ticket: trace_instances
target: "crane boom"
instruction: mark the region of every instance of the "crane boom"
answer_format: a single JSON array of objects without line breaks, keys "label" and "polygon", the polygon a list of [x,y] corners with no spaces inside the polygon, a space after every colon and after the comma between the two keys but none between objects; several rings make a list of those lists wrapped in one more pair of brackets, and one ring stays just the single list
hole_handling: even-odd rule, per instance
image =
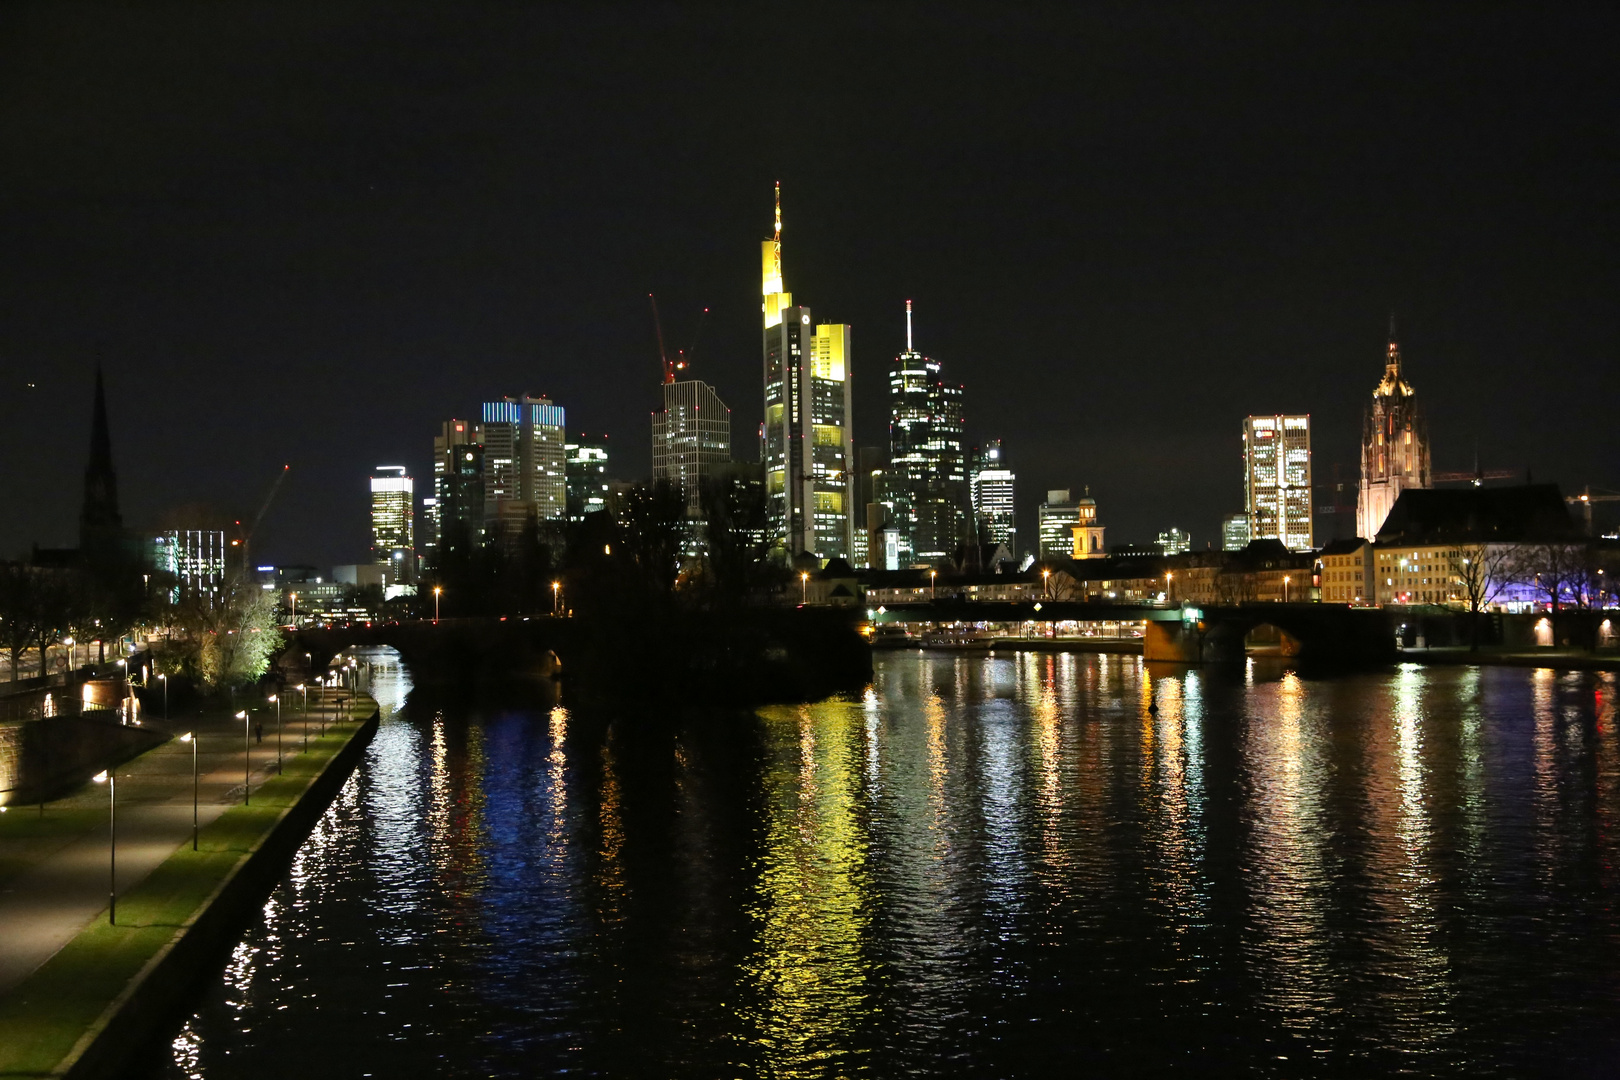
[{"label": "crane boom", "polygon": [[[252,537],[265,516],[290,470],[290,464],[284,464],[283,471],[276,476],[258,510],[248,527],[242,531],[241,540],[243,567],[252,565],[249,554]],[[242,523],[238,522],[239,529]]]},{"label": "crane boom", "polygon": [[674,382],[674,366],[667,354],[661,324],[654,294],[648,293],[653,315],[664,382],[669,383]]}]

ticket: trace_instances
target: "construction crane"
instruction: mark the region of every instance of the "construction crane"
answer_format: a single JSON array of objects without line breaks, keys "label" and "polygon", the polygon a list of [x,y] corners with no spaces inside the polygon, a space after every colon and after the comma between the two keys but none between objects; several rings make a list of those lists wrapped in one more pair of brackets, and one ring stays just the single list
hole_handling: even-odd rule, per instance
[{"label": "construction crane", "polygon": [[667,353],[655,296],[649,292],[649,299],[654,319],[664,383],[672,383],[676,381],[677,372],[684,370],[688,367],[697,347],[709,309],[704,307],[691,346],[686,350],[678,350],[673,359]]},{"label": "construction crane", "polygon": [[1439,473],[1432,473],[1431,478],[1432,483],[1467,482],[1480,487],[1485,480],[1511,479],[1521,474],[1514,470],[1482,470],[1477,469],[1468,471]]},{"label": "construction crane", "polygon": [[277,474],[250,525],[244,531],[241,520],[236,521],[238,538],[232,541],[232,546],[239,546],[241,550],[242,565],[247,568],[252,566],[249,553],[252,537],[265,516],[290,470],[290,465],[284,465],[282,472]]},{"label": "construction crane", "polygon": [[1599,488],[1600,494],[1594,494],[1591,485],[1586,485],[1580,495],[1569,495],[1565,497],[1567,503],[1581,505],[1584,515],[1585,533],[1593,536],[1593,504],[1599,502],[1620,502],[1620,492],[1616,492],[1611,489]]}]

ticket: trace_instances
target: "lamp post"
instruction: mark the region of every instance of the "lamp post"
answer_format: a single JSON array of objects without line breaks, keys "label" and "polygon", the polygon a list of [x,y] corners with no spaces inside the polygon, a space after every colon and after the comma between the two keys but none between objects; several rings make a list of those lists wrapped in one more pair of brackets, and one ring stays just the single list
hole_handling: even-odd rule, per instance
[{"label": "lamp post", "polygon": [[291,618],[290,625],[296,630],[296,607],[297,595],[295,590],[290,590],[289,595],[291,603]]},{"label": "lamp post", "polygon": [[93,779],[97,783],[106,782],[109,786],[109,925],[115,925],[116,919],[116,783],[114,774],[109,770],[97,774]]},{"label": "lamp post", "polygon": [[237,712],[236,717],[242,719],[244,724],[244,805],[250,805],[250,728],[247,710]]},{"label": "lamp post", "polygon": [[306,684],[297,684],[296,689],[300,692],[302,699],[302,711],[304,715],[304,750],[307,751],[308,747],[308,736],[309,724],[307,714],[308,709],[307,704],[307,689]]},{"label": "lamp post", "polygon": [[931,603],[937,599],[937,570],[930,570]]},{"label": "lamp post", "polygon": [[1050,569],[1042,569],[1043,585],[1043,596],[1050,600],[1050,586],[1049,581],[1051,572]]},{"label": "lamp post", "polygon": [[198,850],[198,785],[199,781],[198,766],[198,745],[199,741],[194,732],[188,732],[180,737],[180,741],[190,743],[193,749],[193,851]]},{"label": "lamp post", "polygon": [[1167,588],[1166,592],[1167,602],[1172,605],[1174,604],[1173,587],[1173,572],[1166,571],[1166,578]]},{"label": "lamp post", "polygon": [[124,713],[123,723],[127,725],[130,717],[127,699],[129,694],[128,667],[126,659],[119,658],[117,664],[121,670],[121,678],[122,688],[120,702],[120,710]]},{"label": "lamp post", "polygon": [[168,679],[166,673],[159,673],[157,677],[163,685],[164,715],[165,724],[169,721]]},{"label": "lamp post", "polygon": [[282,775],[284,771],[283,756],[282,724],[281,703],[278,694],[270,696],[268,700],[276,704],[277,714],[277,753],[278,775]]},{"label": "lamp post", "polygon": [[800,575],[801,579],[801,606],[807,605],[807,584],[809,575],[807,571],[801,571]]},{"label": "lamp post", "polygon": [[560,614],[560,580],[554,580],[551,584],[553,591],[553,616]]},{"label": "lamp post", "polygon": [[440,617],[440,598],[442,591],[442,587],[436,585],[433,589],[434,601],[434,622],[436,625]]},{"label": "lamp post", "polygon": [[1283,601],[1285,604],[1289,602],[1289,594],[1290,576],[1285,574],[1283,578],[1284,592]]}]

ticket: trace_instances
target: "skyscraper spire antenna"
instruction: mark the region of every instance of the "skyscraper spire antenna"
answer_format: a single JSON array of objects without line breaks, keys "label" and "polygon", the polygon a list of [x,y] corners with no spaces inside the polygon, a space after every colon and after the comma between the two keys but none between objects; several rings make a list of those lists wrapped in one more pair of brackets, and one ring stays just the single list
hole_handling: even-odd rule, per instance
[{"label": "skyscraper spire antenna", "polygon": [[780,201],[780,181],[775,182],[775,233],[774,240],[779,244],[781,239],[782,223]]},{"label": "skyscraper spire antenna", "polygon": [[913,351],[912,318],[912,301],[908,299],[906,302],[906,311],[907,353]]}]

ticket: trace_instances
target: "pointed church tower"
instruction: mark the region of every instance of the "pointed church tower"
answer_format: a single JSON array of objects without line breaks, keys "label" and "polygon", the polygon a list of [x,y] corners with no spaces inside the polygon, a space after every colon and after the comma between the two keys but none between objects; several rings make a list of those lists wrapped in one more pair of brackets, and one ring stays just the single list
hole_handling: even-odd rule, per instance
[{"label": "pointed church tower", "polygon": [[85,472],[84,494],[80,522],[80,547],[83,557],[90,559],[115,555],[122,543],[123,527],[118,505],[116,472],[113,467],[102,370],[97,364],[89,460]]},{"label": "pointed church tower", "polygon": [[1426,422],[1411,385],[1403,378],[1401,354],[1392,312],[1386,358],[1386,369],[1364,416],[1360,482],[1357,507],[1357,537],[1373,540],[1402,490],[1432,487],[1429,441]]}]

